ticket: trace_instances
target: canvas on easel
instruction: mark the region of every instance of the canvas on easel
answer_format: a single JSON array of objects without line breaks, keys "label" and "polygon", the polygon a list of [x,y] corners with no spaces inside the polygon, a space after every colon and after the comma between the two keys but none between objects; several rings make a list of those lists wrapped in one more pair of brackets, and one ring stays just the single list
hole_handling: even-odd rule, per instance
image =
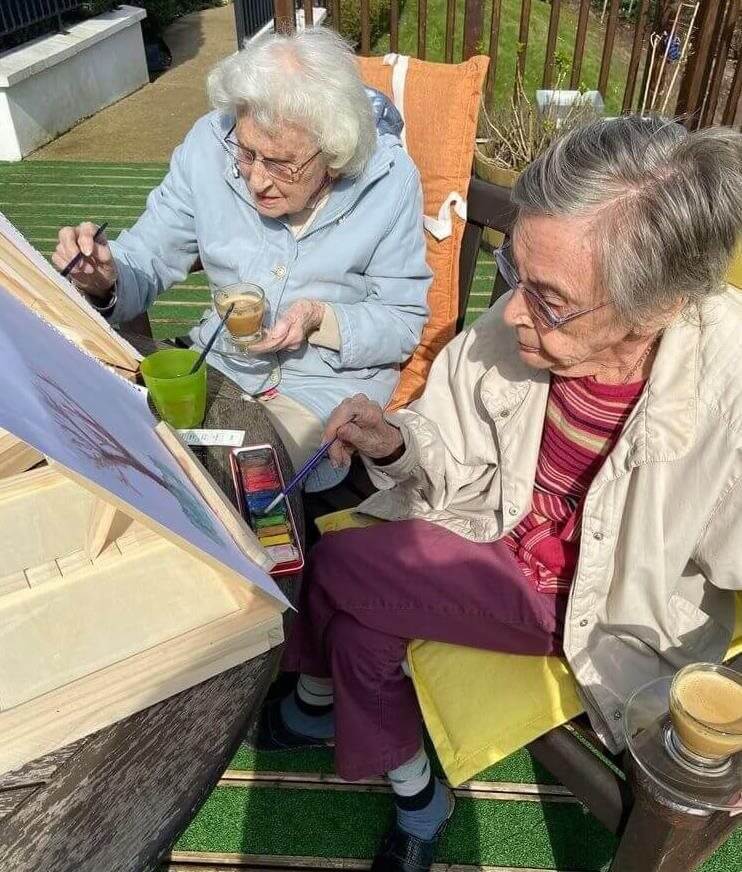
[{"label": "canvas on easel", "polygon": [[51,465],[0,480],[0,652],[0,773],[10,770],[269,649],[282,640],[282,612],[287,602],[267,572],[272,563],[242,519],[170,428],[154,420],[142,391],[99,363],[0,285],[0,426],[49,459]]},{"label": "canvas on easel", "polygon": [[[129,380],[135,379],[141,354],[114,331],[100,314],[94,310],[68,280],[60,275],[28,241],[12,223],[0,211],[0,284],[10,293],[47,321],[55,326],[82,349]],[[29,469],[40,459],[38,452],[7,432],[0,432],[0,478]]]}]

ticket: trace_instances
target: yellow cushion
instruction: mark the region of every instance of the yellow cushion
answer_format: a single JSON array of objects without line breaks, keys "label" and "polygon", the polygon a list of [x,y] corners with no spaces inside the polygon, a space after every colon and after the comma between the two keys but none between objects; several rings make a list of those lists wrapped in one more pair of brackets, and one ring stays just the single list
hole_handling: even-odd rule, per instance
[{"label": "yellow cushion", "polygon": [[[573,676],[565,660],[557,657],[511,655],[428,641],[414,641],[409,646],[408,659],[414,684],[426,725],[446,775],[455,787],[552,729],[572,719],[583,711]],[[343,511],[317,519],[317,525],[322,533],[379,523],[376,519],[351,511]],[[736,595],[736,624],[734,636],[727,658],[742,652],[742,592]]]},{"label": "yellow cushion", "polygon": [[735,629],[733,634],[733,638],[725,659],[728,660],[742,653],[742,592],[738,592],[736,596],[736,612]]},{"label": "yellow cushion", "polygon": [[408,648],[408,659],[415,688],[427,728],[447,777],[455,787],[547,732],[577,716],[583,709],[571,671],[565,661],[558,657],[511,655],[440,643],[415,641]]},{"label": "yellow cushion", "polygon": [[738,245],[736,254],[732,261],[730,268],[727,275],[727,279],[729,283],[739,289],[742,289],[742,241]]}]

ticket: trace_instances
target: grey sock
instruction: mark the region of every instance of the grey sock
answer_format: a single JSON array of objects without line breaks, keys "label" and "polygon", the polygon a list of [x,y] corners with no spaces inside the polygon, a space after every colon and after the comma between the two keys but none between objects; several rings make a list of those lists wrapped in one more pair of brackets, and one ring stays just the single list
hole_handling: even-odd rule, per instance
[{"label": "grey sock", "polygon": [[428,841],[433,839],[449,816],[451,804],[450,792],[438,779],[431,776],[432,782],[421,794],[431,794],[428,802],[420,808],[410,808],[409,805],[414,804],[415,798],[395,796],[397,823],[400,829],[413,836]]}]

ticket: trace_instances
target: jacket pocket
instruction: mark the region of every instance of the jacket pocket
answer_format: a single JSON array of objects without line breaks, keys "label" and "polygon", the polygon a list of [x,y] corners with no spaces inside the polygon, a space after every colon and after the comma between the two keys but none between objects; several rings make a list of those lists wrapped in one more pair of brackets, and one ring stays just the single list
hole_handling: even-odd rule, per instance
[{"label": "jacket pocket", "polygon": [[370,379],[376,376],[380,371],[380,367],[350,368],[346,368],[342,366],[339,352],[318,346],[315,346],[316,352],[323,365],[326,370],[328,375],[334,375],[340,373],[345,377],[362,380]]},{"label": "jacket pocket", "polygon": [[727,631],[707,613],[690,602],[678,592],[672,594],[668,602],[668,628],[672,636],[684,648],[693,650],[694,657],[700,657],[709,646],[716,647],[721,644],[721,640],[727,635]]}]

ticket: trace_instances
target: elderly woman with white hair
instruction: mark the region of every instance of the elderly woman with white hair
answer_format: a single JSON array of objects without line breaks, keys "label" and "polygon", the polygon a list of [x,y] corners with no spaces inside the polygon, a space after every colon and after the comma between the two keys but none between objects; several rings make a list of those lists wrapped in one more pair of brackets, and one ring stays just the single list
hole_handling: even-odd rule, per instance
[{"label": "elderly woman with white hair", "polygon": [[420,872],[430,867],[437,841],[453,808],[453,796],[433,777],[421,740],[420,716],[412,684],[402,671],[408,642],[417,638],[527,655],[562,654],[570,664],[595,730],[613,752],[622,747],[622,706],[634,688],[692,662],[722,659],[734,626],[734,591],[742,588],[742,296],[725,285],[724,276],[742,228],[742,135],[722,128],[692,132],[665,120],[631,116],[592,124],[567,134],[521,174],[512,194],[518,212],[509,242],[496,255],[511,292],[436,358],[424,395],[409,408],[389,415],[364,395],[345,400],[331,417],[324,437],[340,436],[331,456],[340,465],[357,450],[381,489],[359,509],[393,522],[329,535],[314,549],[283,666],[300,674],[295,688],[266,705],[257,742],[265,750],[334,742],[337,772],[349,780],[387,773],[396,798],[396,821],[372,867],[377,872]]},{"label": "elderly woman with white hair", "polygon": [[[342,399],[362,390],[383,407],[398,383],[399,367],[417,346],[427,314],[426,296],[432,275],[426,264],[420,177],[399,140],[400,118],[381,94],[364,89],[352,51],[334,31],[313,27],[294,35],[268,34],[255,38],[241,51],[220,62],[209,76],[208,91],[215,110],[198,121],[173,155],[168,176],[150,195],[144,215],[114,242],[94,241],[95,224],[61,228],[53,262],[60,268],[82,250],[85,260],[70,274],[76,285],[114,323],[126,322],[149,308],[157,296],[185,278],[199,259],[213,288],[244,281],[259,285],[265,292],[270,317],[266,336],[243,359],[210,354],[209,362],[263,402],[297,467],[318,446],[329,414]],[[332,486],[343,475],[326,464],[314,474],[313,488]],[[213,332],[210,328],[191,333],[196,347]]]}]

